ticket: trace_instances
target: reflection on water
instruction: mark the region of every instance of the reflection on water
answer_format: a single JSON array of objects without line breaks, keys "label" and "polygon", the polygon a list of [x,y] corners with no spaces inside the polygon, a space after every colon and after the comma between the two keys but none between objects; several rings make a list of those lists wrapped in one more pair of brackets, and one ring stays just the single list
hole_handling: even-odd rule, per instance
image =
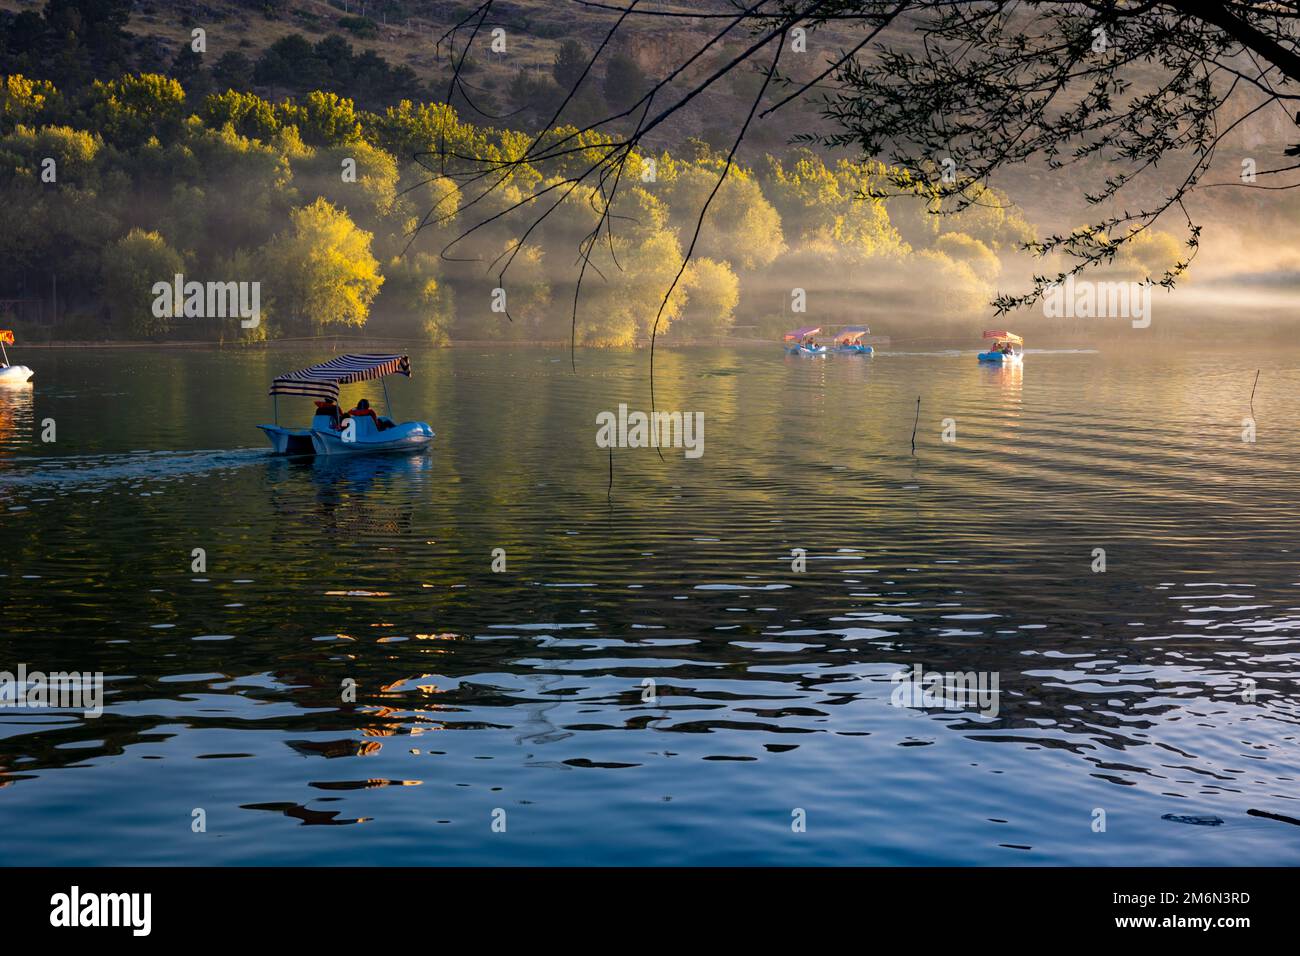
[{"label": "reflection on water", "polygon": [[[24,443],[34,439],[33,386],[28,383],[21,386],[0,386],[0,449],[19,447]],[[5,469],[12,464],[6,455],[0,455],[0,469]]]},{"label": "reflection on water", "polygon": [[[35,391],[0,398],[0,665],[104,672],[105,714],[0,709],[0,818],[11,860],[51,862],[392,863],[1294,863],[1300,850],[1297,798],[1297,456],[1285,410],[1300,378],[1289,355],[1029,354],[1023,367],[983,368],[966,352],[803,359],[752,351],[665,352],[656,394],[660,408],[705,411],[707,442],[701,460],[617,448],[611,491],[608,453],[594,444],[597,412],[646,405],[644,355],[585,354],[576,376],[551,352],[453,351],[414,356],[415,376],[394,399],[433,423],[439,436],[428,454],[321,461],[272,458],[256,445],[268,376],[318,357],[280,353],[51,354]],[[997,677],[996,707],[898,706],[899,673]],[[1256,368],[1258,442],[1240,440]],[[58,442],[40,443],[37,422],[56,418]],[[195,807],[207,811],[207,833],[190,830]]]},{"label": "reflection on water", "polygon": [[400,488],[402,498],[414,498],[421,490],[427,494],[432,462],[428,452],[414,454],[324,457],[319,459],[308,457],[283,458],[267,456],[266,481],[276,518],[276,534],[290,541],[297,539],[302,521],[311,519],[322,532],[347,539],[366,534],[396,534],[412,532],[414,507],[403,505],[392,507],[387,504],[395,488]]}]

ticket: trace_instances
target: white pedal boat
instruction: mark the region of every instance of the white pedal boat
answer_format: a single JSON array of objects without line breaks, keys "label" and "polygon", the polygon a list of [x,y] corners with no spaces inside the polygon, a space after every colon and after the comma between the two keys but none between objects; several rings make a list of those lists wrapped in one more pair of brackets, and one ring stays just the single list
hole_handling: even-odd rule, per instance
[{"label": "white pedal boat", "polygon": [[14,336],[11,330],[0,330],[0,356],[4,356],[0,364],[0,385],[27,385],[33,377],[33,370],[24,365],[10,365],[4,345],[14,343]]},{"label": "white pedal boat", "polygon": [[427,445],[436,436],[430,426],[423,422],[405,422],[380,430],[369,416],[348,419],[340,429],[311,427],[310,431],[312,447],[317,456],[414,450]]},{"label": "white pedal boat", "polygon": [[[325,363],[279,376],[273,381],[270,391],[276,402],[275,424],[257,425],[267,437],[275,454],[329,456],[418,450],[428,445],[436,435],[426,422],[395,423],[378,415],[361,413],[360,407],[344,414],[337,404],[340,385],[379,379],[383,386],[386,409],[391,408],[385,377],[394,373],[410,377],[410,364],[407,355],[341,355]],[[317,409],[309,427],[296,429],[281,426],[278,421],[278,398],[282,394],[316,399]]]}]

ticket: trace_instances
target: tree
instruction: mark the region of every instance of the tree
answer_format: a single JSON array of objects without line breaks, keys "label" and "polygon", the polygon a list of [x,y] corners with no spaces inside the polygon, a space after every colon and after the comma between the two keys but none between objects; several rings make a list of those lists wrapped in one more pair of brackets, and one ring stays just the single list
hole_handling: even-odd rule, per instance
[{"label": "tree", "polygon": [[229,89],[224,92],[211,95],[206,98],[198,113],[208,127],[217,128],[230,124],[239,134],[268,142],[282,126],[273,104],[255,94]]},{"label": "tree", "polygon": [[42,162],[47,158],[54,160],[59,183],[92,186],[98,185],[98,162],[104,147],[103,139],[95,134],[65,126],[47,126],[36,129],[19,125],[14,131],[0,139],[0,166],[7,166],[16,171],[20,170],[34,181],[40,175]]},{"label": "tree", "polygon": [[21,75],[14,74],[5,77],[0,92],[0,128],[8,130],[19,124],[30,125],[56,107],[59,98],[57,89],[47,81],[29,79]]},{"label": "tree", "polygon": [[648,79],[636,61],[628,54],[620,52],[611,56],[604,75],[603,92],[606,100],[613,109],[621,111],[629,108],[641,97],[649,85]]},{"label": "tree", "polygon": [[43,26],[40,37],[32,39],[47,61],[42,64],[52,79],[79,85],[88,77],[118,74],[127,66],[127,35],[125,31],[133,5],[132,0],[46,0],[42,14]]},{"label": "tree", "polygon": [[271,268],[274,300],[277,311],[289,326],[302,330],[318,331],[332,325],[365,326],[371,304],[384,281],[371,250],[372,234],[358,228],[348,215],[323,199],[291,212],[291,228],[273,240],[265,251],[265,258]]},{"label": "tree", "polygon": [[211,89],[211,81],[203,66],[203,57],[188,43],[184,43],[174,58],[169,74],[183,86],[193,101],[199,101]]},{"label": "tree", "polygon": [[374,323],[382,323],[382,330],[395,333],[423,335],[430,344],[441,345],[448,343],[452,317],[450,290],[439,283],[437,276],[437,258],[426,254],[397,257],[390,262],[383,293],[376,302]]},{"label": "tree", "polygon": [[[813,96],[831,131],[804,135],[827,146],[856,148],[864,160],[889,159],[890,178],[872,197],[902,196],[946,200],[945,212],[958,212],[981,201],[992,176],[1015,165],[1042,164],[1059,176],[1062,167],[1079,166],[1074,179],[1097,178],[1084,198],[1097,209],[1097,219],[1085,227],[1029,242],[1032,253],[1065,256],[1072,262],[1056,276],[1038,276],[1029,292],[993,300],[999,311],[1029,305],[1051,284],[1086,268],[1104,264],[1168,212],[1185,213],[1184,199],[1199,186],[1225,137],[1265,108],[1290,107],[1300,98],[1300,51],[1296,45],[1297,4],[1158,0],[1006,3],[996,0],[954,3],[949,0],[786,0],[770,12],[747,8],[708,16],[709,35],[685,45],[652,89],[654,104],[627,134],[614,138],[576,179],[615,183],[644,140],[717,83],[754,64],[763,70],[749,109],[735,117],[731,157],[757,121]],[[816,31],[830,26],[838,30],[829,59],[812,76],[795,81],[780,73],[793,28]],[[675,24],[699,14],[616,5],[606,13],[617,18],[606,43],[627,19]],[[1174,177],[1157,184],[1161,198],[1125,204],[1130,182],[1179,163]],[[1200,227],[1187,217],[1184,256],[1152,280],[1172,287],[1199,246]],[[565,44],[554,75],[572,89],[585,64],[577,60],[576,45]],[[1259,173],[1289,189],[1300,164],[1279,157]],[[560,139],[513,162],[559,156],[570,144]],[[606,129],[621,121],[621,111],[588,124],[588,129]],[[715,69],[708,59],[734,38],[738,41]],[[524,216],[544,216],[545,206],[524,202]],[[1277,143],[1275,153],[1300,157],[1300,147]],[[495,0],[485,0],[472,16],[491,16]],[[697,219],[707,221],[711,199],[705,198]],[[842,43],[843,32],[857,29],[857,43]],[[724,180],[733,167],[728,159],[718,175]]]},{"label": "tree", "polygon": [[520,70],[512,78],[506,90],[507,98],[514,111],[522,115],[524,121],[535,127],[550,119],[563,97],[563,91],[554,83],[543,76]]},{"label": "tree", "polygon": [[315,56],[325,64],[328,75],[327,83],[335,90],[347,90],[353,81],[354,59],[352,47],[342,36],[334,34],[321,39],[315,46]]},{"label": "tree", "polygon": [[[701,255],[725,261],[746,271],[768,266],[781,251],[784,243],[781,217],[764,195],[756,179],[745,170],[730,174],[718,190],[710,209],[710,228],[702,233],[696,251]],[[689,235],[697,213],[719,180],[721,163],[694,164],[672,164],[664,177],[666,200],[673,214],[672,221],[682,235]]]},{"label": "tree", "polygon": [[161,281],[171,282],[175,275],[183,272],[183,261],[179,253],[170,247],[159,233],[135,228],[107,248],[103,255],[102,274],[104,285],[104,303],[112,319],[121,327],[138,336],[152,336],[168,332],[172,326],[172,319],[154,315],[154,284]]},{"label": "tree", "polygon": [[683,278],[683,285],[687,299],[682,319],[676,327],[679,332],[685,327],[686,334],[701,337],[721,336],[729,332],[735,320],[734,311],[739,301],[739,281],[735,273],[724,263],[706,258],[697,258],[691,262]]},{"label": "tree", "polygon": [[258,60],[255,70],[255,81],[262,85],[290,87],[296,89],[306,88],[324,78],[324,71],[321,64],[315,58],[315,50],[311,42],[301,34],[293,33],[280,38],[270,45]]},{"label": "tree", "polygon": [[575,87],[586,69],[590,56],[585,47],[578,40],[566,39],[561,45],[553,61],[552,75],[562,90],[567,91]]},{"label": "tree", "polygon": [[90,94],[92,109],[110,138],[119,141],[138,142],[150,136],[167,135],[175,131],[184,114],[186,92],[175,79],[156,74],[129,74],[107,82],[95,81]]},{"label": "tree", "polygon": [[283,125],[296,125],[304,141],[310,145],[334,146],[357,141],[361,139],[361,128],[352,99],[343,98],[334,93],[313,91],[299,105],[287,101],[278,108],[278,115]]},{"label": "tree", "polygon": [[224,52],[212,67],[212,78],[219,89],[229,89],[245,91],[252,87],[254,72],[254,64],[245,54],[236,50]]},{"label": "tree", "polygon": [[[318,148],[314,156],[295,164],[295,185],[304,197],[322,196],[344,210],[365,228],[379,227],[382,219],[394,212],[399,175],[394,158],[383,150],[359,140],[344,145]],[[342,174],[345,165],[354,174],[345,179]]]}]

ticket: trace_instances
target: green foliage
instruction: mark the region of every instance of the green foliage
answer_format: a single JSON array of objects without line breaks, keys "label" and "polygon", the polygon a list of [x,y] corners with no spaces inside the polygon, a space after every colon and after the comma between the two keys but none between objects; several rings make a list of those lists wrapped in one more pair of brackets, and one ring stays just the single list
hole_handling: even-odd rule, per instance
[{"label": "green foliage", "polygon": [[535,128],[550,119],[564,98],[564,91],[553,81],[545,77],[521,70],[513,77],[506,90],[507,99],[512,109],[526,125]]},{"label": "green foliage", "polygon": [[57,182],[85,185],[97,182],[99,170],[97,160],[104,146],[102,138],[95,134],[65,126],[48,126],[37,129],[20,126],[0,140],[0,165],[33,180],[40,179],[43,160],[54,159]]},{"label": "green foliage", "polygon": [[273,104],[256,95],[230,89],[225,92],[207,96],[198,114],[208,126],[216,128],[229,124],[241,135],[268,141],[282,126]]},{"label": "green foliage", "polygon": [[565,94],[577,84],[587,66],[591,55],[579,41],[569,38],[562,43],[554,59],[552,73],[556,83]]},{"label": "green foliage", "polygon": [[329,35],[314,44],[303,35],[295,33],[282,37],[270,46],[257,61],[252,80],[261,86],[290,91],[301,96],[311,91],[324,90],[339,93],[345,92],[355,100],[370,106],[385,106],[420,95],[422,87],[416,74],[406,65],[393,66],[372,50],[355,54],[350,44],[341,35]]},{"label": "green foliage", "polygon": [[195,101],[202,99],[211,87],[211,79],[204,69],[202,55],[193,49],[191,43],[187,42],[182,44],[173,61],[169,75],[178,81]]},{"label": "green foliage", "polygon": [[[771,264],[782,251],[784,244],[782,217],[764,195],[758,181],[745,170],[733,167],[709,206],[696,250],[697,254],[727,262],[742,270],[761,269]],[[722,173],[723,163],[710,159],[700,164],[661,163],[659,175],[665,200],[673,212],[672,223],[687,240],[695,228],[695,221]]]},{"label": "green foliage", "polygon": [[651,84],[635,59],[625,53],[619,52],[611,56],[605,70],[603,88],[604,97],[610,105],[620,112],[629,108],[647,91]]},{"label": "green foliage", "polygon": [[155,316],[153,306],[155,299],[152,289],[155,283],[172,281],[174,276],[184,270],[181,255],[170,247],[159,233],[146,231],[136,228],[104,250],[102,267],[104,286],[104,298],[110,317],[120,326],[139,336],[150,336],[166,333],[172,326],[172,319]]},{"label": "green foliage", "polygon": [[302,198],[324,197],[333,204],[346,210],[354,220],[368,228],[378,228],[383,218],[395,214],[398,172],[395,160],[389,153],[358,139],[350,144],[319,148],[312,157],[295,164],[295,183]]},{"label": "green foliage", "polygon": [[429,344],[444,345],[449,341],[452,323],[451,290],[438,282],[438,259],[426,254],[417,254],[404,257],[395,256],[387,264],[383,291],[374,305],[375,315],[370,325],[384,334],[406,335],[425,339]]},{"label": "green foliage", "polygon": [[1121,248],[1112,265],[1104,270],[1106,280],[1144,281],[1149,277],[1158,277],[1174,267],[1177,262],[1187,254],[1186,246],[1174,234],[1161,230],[1148,229],[1136,232]]},{"label": "green foliage", "polygon": [[936,251],[944,254],[955,261],[965,263],[981,278],[991,281],[996,279],[1001,267],[1000,261],[990,248],[979,240],[960,232],[948,232],[938,237],[934,247]]},{"label": "green foliage", "polygon": [[713,337],[727,335],[735,321],[734,311],[739,302],[740,286],[738,277],[727,264],[706,258],[692,260],[682,278],[687,300],[682,320],[677,329],[679,333],[696,337]]},{"label": "green foliage", "polygon": [[233,49],[222,54],[212,67],[212,78],[218,89],[247,90],[253,84],[254,64],[245,54]]},{"label": "green foliage", "polygon": [[334,146],[357,141],[361,138],[361,125],[355,110],[353,101],[333,93],[314,91],[308,95],[302,103],[286,101],[276,108],[276,112],[281,124],[297,126],[304,142],[310,145]]},{"label": "green foliage", "polygon": [[59,101],[58,91],[51,82],[40,80],[33,80],[17,74],[5,77],[3,86],[0,90],[0,128],[7,130],[21,124],[29,125],[38,121],[53,112]]},{"label": "green foliage", "polygon": [[[751,316],[769,300],[755,297],[772,288],[806,288],[821,321],[862,321],[863,292],[900,277],[917,289],[945,291],[932,309],[943,316],[980,311],[997,284],[1002,261],[1030,230],[1017,210],[990,189],[986,204],[946,216],[939,198],[922,187],[905,199],[875,199],[877,185],[898,173],[876,163],[828,163],[806,149],[755,170],[734,164],[714,195],[725,159],[702,140],[654,157],[631,154],[617,186],[583,174],[609,151],[611,136],[566,125],[539,135],[467,123],[451,106],[403,99],[373,113],[324,88],[278,102],[232,87],[193,103],[175,78],[143,73],[118,77],[67,99],[51,84],[9,75],[0,90],[0,293],[59,281],[61,305],[70,313],[100,313],[126,335],[185,334],[250,339],[350,327],[441,342],[453,337],[569,341],[579,266],[588,257],[577,302],[577,342],[619,348],[647,342],[653,329],[689,339],[725,335],[741,307]],[[263,281],[265,320],[256,333],[198,321],[170,329],[133,305],[142,272],[181,264],[199,280]],[[285,37],[276,55],[317,59],[323,70],[355,69],[364,59],[342,42],[321,44]],[[1116,261],[1116,270],[1153,270],[1178,252],[1153,232]],[[484,169],[546,151],[563,140],[561,154],[490,173],[497,188],[484,196],[457,186]],[[692,260],[659,314],[711,194]],[[507,289],[509,319],[489,306],[497,284]],[[54,159],[58,183],[42,182],[42,160]],[[520,248],[520,235],[543,212],[546,218]]]},{"label": "green foliage", "polygon": [[136,143],[151,135],[172,135],[185,113],[185,92],[178,80],[158,74],[129,74],[107,82],[95,81],[90,93],[91,110],[105,136],[115,142]]},{"label": "green foliage", "polygon": [[319,199],[290,213],[290,228],[270,242],[264,252],[270,270],[275,306],[286,327],[300,332],[321,330],[336,325],[364,326],[368,317],[370,306],[384,281],[371,250],[372,234],[357,227],[348,215],[323,199]]},{"label": "green foliage", "polygon": [[783,221],[800,223],[798,238],[805,241],[826,240],[857,247],[859,253],[866,256],[901,255],[907,251],[906,244],[893,224],[883,201],[869,195],[884,168],[874,164],[855,164],[844,160],[829,168],[820,157],[803,149],[788,167],[770,157],[765,183],[766,191]]},{"label": "green foliage", "polygon": [[344,16],[337,20],[339,26],[352,32],[356,36],[369,39],[378,36],[378,24],[367,17],[357,16]]}]

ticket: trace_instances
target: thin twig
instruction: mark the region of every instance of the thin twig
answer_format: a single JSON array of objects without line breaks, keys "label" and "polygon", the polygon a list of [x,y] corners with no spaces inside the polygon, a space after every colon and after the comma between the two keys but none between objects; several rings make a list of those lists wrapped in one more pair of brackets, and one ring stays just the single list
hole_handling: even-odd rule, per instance
[{"label": "thin twig", "polygon": [[914,422],[914,426],[911,438],[911,450],[913,457],[915,454],[915,440],[917,428],[919,421],[919,415],[921,404],[921,397],[918,395],[917,403],[916,416]]}]

